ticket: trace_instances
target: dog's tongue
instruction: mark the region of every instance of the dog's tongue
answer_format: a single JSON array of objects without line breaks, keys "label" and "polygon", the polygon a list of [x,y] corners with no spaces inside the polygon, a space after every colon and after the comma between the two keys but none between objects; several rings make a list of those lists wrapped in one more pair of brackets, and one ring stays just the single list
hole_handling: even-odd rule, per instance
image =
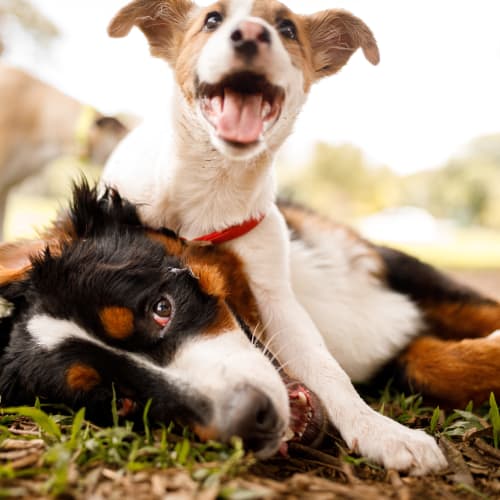
[{"label": "dog's tongue", "polygon": [[263,129],[262,106],[262,95],[244,95],[236,93],[225,88],[221,111],[216,124],[218,135],[224,140],[246,144],[255,142],[259,139]]}]

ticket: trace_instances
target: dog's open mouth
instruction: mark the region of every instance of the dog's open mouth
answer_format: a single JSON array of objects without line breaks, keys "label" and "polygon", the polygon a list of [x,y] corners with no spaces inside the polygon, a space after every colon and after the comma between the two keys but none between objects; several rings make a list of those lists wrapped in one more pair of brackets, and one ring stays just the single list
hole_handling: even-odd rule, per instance
[{"label": "dog's open mouth", "polygon": [[[288,390],[290,409],[290,424],[285,437],[284,443],[290,441],[294,441],[313,447],[319,445],[324,435],[327,424],[327,417],[321,402],[318,397],[303,384],[297,381],[284,376],[284,380]],[[286,443],[281,449],[282,451],[286,451]]]},{"label": "dog's open mouth", "polygon": [[208,122],[214,127],[218,137],[237,146],[246,146],[258,142],[261,138],[263,133],[270,129],[277,120],[280,114],[284,97],[284,90],[272,84],[264,76],[250,72],[240,72],[229,75],[217,84],[200,83],[197,92],[202,112]]}]

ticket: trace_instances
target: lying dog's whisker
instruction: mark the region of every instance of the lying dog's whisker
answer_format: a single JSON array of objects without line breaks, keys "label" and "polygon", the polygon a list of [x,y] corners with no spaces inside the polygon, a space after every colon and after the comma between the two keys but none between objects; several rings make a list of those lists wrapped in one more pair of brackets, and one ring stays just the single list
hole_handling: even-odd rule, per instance
[{"label": "lying dog's whisker", "polygon": [[282,371],[290,364],[296,361],[301,356],[297,356],[288,360],[287,362],[280,364],[279,365],[277,369],[277,370],[280,375]]},{"label": "lying dog's whisker", "polygon": [[284,328],[283,328],[276,330],[268,339],[263,347],[263,351],[264,355],[269,357],[270,354],[271,356],[271,360],[273,363],[276,359],[276,355],[272,352],[270,351],[270,347],[271,343],[275,340],[277,336],[284,332]]}]

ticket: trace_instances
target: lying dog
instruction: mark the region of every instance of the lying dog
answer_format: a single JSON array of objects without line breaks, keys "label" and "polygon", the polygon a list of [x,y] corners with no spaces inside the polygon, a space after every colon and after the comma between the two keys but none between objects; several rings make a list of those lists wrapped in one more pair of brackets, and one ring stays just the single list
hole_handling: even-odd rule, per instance
[{"label": "lying dog", "polygon": [[[50,232],[45,240],[0,245],[0,294],[14,305],[10,315],[0,320],[0,396],[3,405],[32,404],[36,395],[74,407],[87,406],[87,415],[101,423],[109,419],[114,385],[119,414],[129,419],[140,418],[147,401],[151,399],[150,417],[163,423],[176,419],[192,427],[202,439],[228,440],[232,435],[241,435],[247,448],[264,458],[274,453],[286,437],[310,444],[320,438],[324,423],[323,407],[313,393],[301,383],[283,377],[283,367],[273,365],[254,337],[261,320],[239,257],[222,247],[186,242],[168,230],[154,231],[141,225],[135,207],[112,192],[100,200],[85,184],[76,190],[69,218]],[[448,402],[483,401],[492,389],[500,396],[496,362],[500,353],[500,341],[494,337],[455,341],[420,335],[394,360],[400,374],[426,396]],[[405,255],[383,248],[370,248],[386,261],[385,277],[372,278],[381,287],[409,294],[420,304],[420,314],[442,337],[477,335],[499,324],[499,305],[447,280],[433,269]],[[283,213],[296,232],[296,241],[304,234],[297,225],[299,215],[324,235],[343,229],[298,207],[282,206]],[[309,240],[312,255],[321,249]],[[454,307],[456,316],[444,312]],[[287,424],[292,432],[284,435]]]},{"label": "lying dog", "polygon": [[[310,443],[320,438],[325,422],[320,402],[302,385],[280,375],[252,335],[259,321],[254,300],[237,257],[219,248],[186,243],[168,231],[156,232],[141,226],[134,207],[111,192],[102,200],[84,184],[76,189],[69,218],[44,252],[39,241],[2,245],[0,249],[0,295],[12,303],[13,309],[10,315],[0,320],[0,400],[3,405],[32,404],[36,397],[66,404],[75,409],[85,406],[90,419],[105,423],[111,419],[111,403],[115,387],[119,414],[129,419],[140,418],[147,401],[151,399],[150,416],[155,422],[167,423],[174,419],[191,426],[204,439],[215,438],[226,441],[234,435],[242,437],[246,447],[260,456],[269,456],[281,445],[288,425],[293,433],[287,437]],[[7,255],[15,255],[18,268],[8,266]]]},{"label": "lying dog", "polygon": [[10,188],[39,171],[51,161],[65,154],[76,154],[84,156],[95,164],[104,164],[114,148],[127,132],[126,127],[115,118],[103,116],[96,111],[35,78],[21,70],[4,64],[0,64],[0,163],[0,241],[3,235],[3,223],[8,192]]}]

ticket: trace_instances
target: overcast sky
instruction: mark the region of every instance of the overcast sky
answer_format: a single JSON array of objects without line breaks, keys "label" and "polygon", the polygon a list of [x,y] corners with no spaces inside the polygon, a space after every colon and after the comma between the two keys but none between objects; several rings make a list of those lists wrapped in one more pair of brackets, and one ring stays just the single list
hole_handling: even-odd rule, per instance
[{"label": "overcast sky", "polygon": [[[288,143],[288,154],[303,159],[315,141],[322,140],[334,143],[348,142],[361,147],[374,162],[385,164],[402,173],[436,166],[455,153],[474,136],[500,131],[500,0],[494,0],[290,0],[285,2],[296,11],[307,12],[333,7],[344,7],[360,17],[371,27],[378,41],[381,54],[381,64],[374,68],[358,52],[338,75],[329,78],[314,87],[307,105],[298,122],[295,134]],[[27,68],[73,95],[109,113],[126,111],[141,115],[156,107],[159,101],[167,100],[171,89],[170,76],[164,63],[151,58],[142,35],[136,29],[127,39],[111,40],[106,36],[106,26],[113,15],[127,1],[121,0],[33,0],[41,10],[59,26],[63,34],[51,55],[43,57],[41,52],[30,52],[25,45],[19,44],[7,55],[10,60]]]}]

